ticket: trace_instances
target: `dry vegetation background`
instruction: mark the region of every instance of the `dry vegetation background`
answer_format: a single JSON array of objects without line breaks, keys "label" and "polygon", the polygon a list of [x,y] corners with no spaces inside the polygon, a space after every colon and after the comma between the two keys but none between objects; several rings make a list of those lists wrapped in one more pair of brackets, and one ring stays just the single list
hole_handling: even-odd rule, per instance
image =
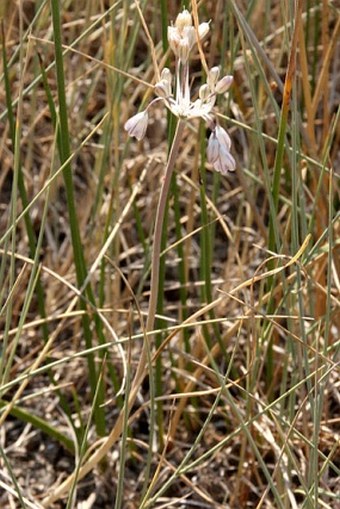
[{"label": "dry vegetation background", "polygon": [[[339,3],[330,1],[198,1],[200,21],[212,21],[203,46],[208,66],[219,65],[235,78],[230,94],[217,102],[221,125],[228,129],[238,170],[222,178],[205,161],[207,132],[197,120],[187,125],[172,182],[164,232],[156,334],[150,336],[148,368],[131,410],[127,406],[128,395],[140,355],[150,287],[150,256],[155,212],[174,122],[161,105],[154,106],[145,140],[129,140],[123,123],[151,98],[155,75],[145,23],[154,42],[157,64],[173,66],[172,54],[166,52],[166,27],[189,2],[140,0],[141,16],[133,0],[22,1],[1,1],[0,14],[2,18],[0,104],[0,327],[1,338],[0,385],[0,508],[76,508],[83,509],[168,507],[283,508],[339,508],[340,477],[339,292],[340,285],[339,202]],[[125,420],[122,432],[99,464],[89,462],[92,453],[105,443],[121,414]],[[80,465],[90,464],[89,473],[53,502],[54,490]],[[191,65],[193,95],[203,77],[199,53],[194,52]],[[56,12],[60,13],[63,59],[56,64]],[[293,88],[286,102],[283,86]]]}]

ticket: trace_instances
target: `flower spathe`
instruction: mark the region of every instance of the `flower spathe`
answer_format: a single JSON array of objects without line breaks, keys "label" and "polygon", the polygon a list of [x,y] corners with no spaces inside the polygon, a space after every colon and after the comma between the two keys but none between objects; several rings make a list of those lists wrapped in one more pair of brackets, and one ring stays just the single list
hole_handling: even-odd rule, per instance
[{"label": "flower spathe", "polygon": [[217,65],[209,70],[206,82],[199,89],[198,98],[192,102],[190,93],[189,78],[189,62],[190,52],[197,43],[197,39],[202,40],[210,30],[209,23],[204,22],[200,24],[197,31],[193,25],[192,18],[188,10],[184,9],[177,17],[174,25],[168,27],[168,39],[169,45],[176,57],[175,80],[175,95],[173,91],[173,78],[170,69],[164,68],[161,73],[160,79],[154,86],[154,91],[157,96],[148,106],[145,110],[133,116],[125,123],[124,128],[130,135],[140,140],[145,136],[148,120],[148,109],[157,101],[161,100],[172,113],[179,118],[189,120],[195,118],[203,118],[212,130],[207,147],[207,159],[214,169],[224,175],[229,171],[235,170],[235,161],[230,153],[231,141],[226,131],[218,125],[214,117],[213,112],[217,95],[227,93],[234,79],[229,74],[220,78],[220,69]]}]

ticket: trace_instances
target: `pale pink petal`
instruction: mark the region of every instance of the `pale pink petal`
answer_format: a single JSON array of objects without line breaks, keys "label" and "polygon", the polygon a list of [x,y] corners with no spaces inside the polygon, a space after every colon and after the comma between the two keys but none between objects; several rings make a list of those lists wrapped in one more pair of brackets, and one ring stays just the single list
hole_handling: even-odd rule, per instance
[{"label": "pale pink petal", "polygon": [[230,153],[230,147],[231,143],[230,138],[226,131],[218,125],[217,125],[215,129],[211,134],[209,138],[207,150],[207,158],[208,162],[212,164],[215,170],[219,172],[223,175],[225,175],[230,171],[234,171],[236,167],[236,163],[234,159]]},{"label": "pale pink petal", "polygon": [[219,154],[218,164],[219,164],[221,174],[225,175],[230,171],[235,171],[236,167],[236,163],[234,159],[230,153],[223,150],[221,150]]},{"label": "pale pink petal", "polygon": [[124,128],[130,136],[134,137],[139,140],[143,139],[145,135],[148,123],[148,115],[147,111],[143,111],[138,113],[126,121]]},{"label": "pale pink petal", "polygon": [[219,143],[216,137],[216,136],[215,132],[212,132],[209,138],[207,150],[207,159],[209,163],[214,164],[217,159],[218,159],[219,155]]},{"label": "pale pink petal", "polygon": [[215,129],[215,133],[218,141],[221,146],[229,151],[231,147],[231,140],[229,136],[225,130],[219,125],[217,125]]}]

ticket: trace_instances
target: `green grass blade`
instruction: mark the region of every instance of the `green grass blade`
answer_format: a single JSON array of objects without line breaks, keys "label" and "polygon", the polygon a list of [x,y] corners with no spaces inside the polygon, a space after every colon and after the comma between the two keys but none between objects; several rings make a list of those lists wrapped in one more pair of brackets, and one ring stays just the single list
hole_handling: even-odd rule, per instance
[{"label": "green grass blade", "polygon": [[[64,67],[62,47],[60,9],[60,4],[58,0],[51,0],[56,66],[59,107],[60,129],[60,146],[61,152],[60,156],[62,164],[69,159],[71,151],[70,149],[66,95],[65,90]],[[78,286],[82,287],[87,273],[78,224],[74,195],[71,164],[67,164],[63,172],[70,224],[71,235]],[[105,414],[101,406],[104,401],[104,388],[101,382],[97,404],[94,414],[97,430],[99,434],[105,434]],[[97,374],[93,356],[89,355],[88,359],[89,377],[92,394],[93,398],[95,393],[97,384]],[[82,320],[85,341],[87,348],[91,348],[92,344],[92,336],[89,317],[84,314]],[[80,305],[82,309],[86,309],[82,300]],[[99,325],[98,320],[95,325]]]}]

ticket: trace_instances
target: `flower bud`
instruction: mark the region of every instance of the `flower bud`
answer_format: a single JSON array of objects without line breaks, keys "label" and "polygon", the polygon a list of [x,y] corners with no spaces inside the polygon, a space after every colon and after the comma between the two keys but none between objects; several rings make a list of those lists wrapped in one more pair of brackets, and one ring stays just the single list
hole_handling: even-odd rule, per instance
[{"label": "flower bud", "polygon": [[145,135],[148,123],[148,114],[147,110],[140,112],[135,115],[126,121],[124,128],[130,136],[134,137],[138,140],[142,140]]},{"label": "flower bud", "polygon": [[220,75],[221,70],[220,69],[218,65],[215,65],[215,67],[212,67],[209,72],[209,79],[215,86]]},{"label": "flower bud", "polygon": [[214,91],[215,87],[216,84],[220,74],[220,67],[218,66],[213,66],[209,71],[207,79],[207,82],[212,91]]},{"label": "flower bud", "polygon": [[209,23],[205,22],[202,22],[198,27],[198,35],[200,40],[201,40],[206,36],[209,31]]},{"label": "flower bud", "polygon": [[160,97],[165,98],[169,97],[171,94],[171,86],[169,81],[165,79],[162,79],[154,85],[154,90],[156,94]]},{"label": "flower bud", "polygon": [[177,57],[178,55],[178,46],[180,42],[181,39],[178,31],[177,28],[168,25],[167,34],[169,45],[172,50]]},{"label": "flower bud", "polygon": [[194,27],[190,26],[188,26],[184,28],[183,32],[182,37],[187,39],[190,51],[196,43],[196,33]]},{"label": "flower bud", "polygon": [[171,83],[172,79],[172,77],[170,69],[166,67],[164,67],[161,73],[161,80],[165,80]]},{"label": "flower bud", "polygon": [[233,81],[233,76],[229,75],[227,75],[225,76],[217,82],[215,89],[215,92],[218,94],[222,94],[226,92],[230,87]]},{"label": "flower bud", "polygon": [[182,63],[183,63],[187,62],[190,52],[191,47],[190,49],[189,41],[187,37],[183,37],[180,41],[178,47],[178,55]]},{"label": "flower bud", "polygon": [[203,101],[207,99],[210,93],[210,89],[208,85],[206,83],[199,88],[199,98]]},{"label": "flower bud", "polygon": [[182,32],[185,27],[192,26],[192,19],[191,15],[188,10],[184,9],[181,13],[179,13],[177,17],[175,23],[175,27],[180,31],[178,32]]}]

